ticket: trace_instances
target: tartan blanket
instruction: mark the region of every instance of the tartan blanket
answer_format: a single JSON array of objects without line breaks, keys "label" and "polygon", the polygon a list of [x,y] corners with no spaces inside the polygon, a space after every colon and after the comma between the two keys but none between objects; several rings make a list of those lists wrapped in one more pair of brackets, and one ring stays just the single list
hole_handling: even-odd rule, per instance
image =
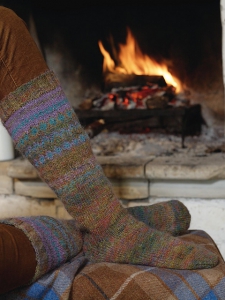
[{"label": "tartan blanket", "polygon": [[219,265],[212,269],[192,270],[175,270],[152,267],[110,263],[100,263],[92,264],[88,262],[84,255],[81,254],[74,258],[57,269],[47,274],[31,285],[1,296],[0,300],[35,300],[39,299],[50,300],[101,300],[105,299],[116,300],[171,300],[175,299],[182,300],[225,300],[225,264],[213,240],[203,231],[191,231],[179,238],[203,245],[208,249],[217,253],[220,257],[220,261]]}]

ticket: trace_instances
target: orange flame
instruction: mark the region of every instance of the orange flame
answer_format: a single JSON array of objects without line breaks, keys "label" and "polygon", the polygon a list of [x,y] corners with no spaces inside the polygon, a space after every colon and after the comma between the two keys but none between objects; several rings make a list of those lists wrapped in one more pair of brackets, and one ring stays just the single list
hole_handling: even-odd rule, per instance
[{"label": "orange flame", "polygon": [[109,54],[105,49],[101,41],[99,41],[99,47],[102,54],[104,58],[103,63],[103,71],[107,72],[128,74],[145,75],[158,75],[163,76],[167,84],[173,85],[178,93],[181,89],[181,85],[180,81],[169,72],[166,64],[164,63],[160,64],[155,61],[145,54],[143,54],[138,44],[132,34],[130,30],[128,29],[126,44],[119,44],[119,51],[118,56],[121,66],[116,66],[114,61]]}]

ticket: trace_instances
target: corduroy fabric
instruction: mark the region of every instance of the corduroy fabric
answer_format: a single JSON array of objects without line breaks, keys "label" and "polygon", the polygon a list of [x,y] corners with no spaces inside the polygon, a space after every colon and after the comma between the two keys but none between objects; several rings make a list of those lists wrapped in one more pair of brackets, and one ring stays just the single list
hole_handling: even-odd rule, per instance
[{"label": "corduroy fabric", "polygon": [[0,6],[0,67],[0,99],[7,95],[23,84],[38,76],[40,74],[45,72],[48,68],[35,42],[31,36],[24,21],[20,18],[11,10],[5,7]]},{"label": "corduroy fabric", "polygon": [[104,261],[124,263],[129,263],[182,269],[205,268],[215,266],[218,262],[218,258],[213,253],[192,244],[184,242],[165,233],[152,229],[129,214],[121,205],[113,192],[112,187],[95,158],[92,152],[88,136],[82,128],[59,83],[52,72],[48,71],[23,85],[11,93],[0,102],[1,109],[0,114],[4,119],[4,124],[12,137],[17,149],[30,160],[37,169],[40,175],[55,192],[57,196],[61,199],[69,213],[73,216],[79,225],[84,231],[84,248],[85,254],[91,261],[100,262]]},{"label": "corduroy fabric", "polygon": [[13,289],[29,284],[35,273],[36,263],[35,252],[33,248],[31,243],[25,234],[20,230],[12,226],[4,224],[0,224],[0,294],[5,293]]},{"label": "corduroy fabric", "polygon": [[76,227],[74,220],[63,221],[52,218],[48,216],[38,216],[36,217],[29,217],[13,218],[2,220],[0,220],[0,223],[14,226],[22,231],[30,241],[35,252],[36,260],[36,268],[35,273],[28,283],[36,281],[39,278],[50,271],[58,267],[75,256],[81,251],[83,243],[81,232]]}]

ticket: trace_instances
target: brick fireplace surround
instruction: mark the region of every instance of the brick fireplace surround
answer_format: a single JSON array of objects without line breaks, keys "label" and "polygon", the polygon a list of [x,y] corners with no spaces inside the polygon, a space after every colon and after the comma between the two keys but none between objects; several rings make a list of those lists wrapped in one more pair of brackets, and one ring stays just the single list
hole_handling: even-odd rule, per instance
[{"label": "brick fireplace surround", "polygon": [[[192,217],[191,229],[202,229],[208,232],[216,242],[225,259],[225,153],[215,153],[208,156],[198,157],[192,160],[187,158],[182,159],[178,156],[168,157],[167,155],[158,157],[154,155],[145,157],[136,156],[132,157],[98,156],[99,163],[101,164],[106,175],[112,182],[115,191],[121,200],[122,204],[126,207],[137,205],[146,205],[171,199],[179,199],[187,206],[191,213]],[[35,169],[30,164],[27,160],[20,157],[14,159],[0,162],[0,218],[19,216],[44,215],[60,218],[70,218],[61,203],[47,185],[40,180]],[[221,0],[221,17],[223,26],[225,26],[225,0]],[[223,49],[225,49],[225,30],[223,30]],[[225,83],[225,59],[223,59],[224,80]],[[223,58],[225,57],[225,50],[223,50]]]}]

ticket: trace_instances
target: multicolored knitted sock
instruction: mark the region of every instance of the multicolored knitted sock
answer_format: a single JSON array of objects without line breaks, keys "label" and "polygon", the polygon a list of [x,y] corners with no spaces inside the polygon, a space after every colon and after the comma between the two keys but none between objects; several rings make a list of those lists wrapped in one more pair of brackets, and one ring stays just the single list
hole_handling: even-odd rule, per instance
[{"label": "multicolored knitted sock", "polygon": [[188,210],[185,205],[181,202],[177,200],[172,200],[163,202],[148,206],[141,206],[131,207],[127,209],[130,214],[140,221],[146,224],[150,227],[157,230],[167,232],[172,235],[175,236],[183,234],[187,231],[190,225],[191,216]]},{"label": "multicolored knitted sock", "polygon": [[11,218],[3,220],[0,220],[0,222],[5,224],[12,225],[22,230],[29,239],[35,251],[36,255],[37,264],[34,277],[30,282],[35,282],[39,278],[50,271],[58,267],[64,263],[77,255],[82,249],[83,243],[82,234],[77,228],[75,224],[74,220],[61,221],[47,216],[40,216],[38,217],[25,217]]},{"label": "multicolored knitted sock", "polygon": [[53,189],[68,211],[74,218],[85,233],[84,238],[84,247],[85,255],[93,262],[99,262],[106,261],[111,262],[141,264],[162,267],[181,269],[206,268],[215,266],[219,261],[216,255],[202,248],[173,237],[168,234],[152,229],[129,214],[126,209],[123,209],[113,192],[111,185],[96,160],[92,152],[88,136],[84,131],[63,92],[58,81],[52,72],[48,71],[18,88],[0,101],[0,116],[13,139],[17,149],[30,160],[37,169],[41,177]]}]

